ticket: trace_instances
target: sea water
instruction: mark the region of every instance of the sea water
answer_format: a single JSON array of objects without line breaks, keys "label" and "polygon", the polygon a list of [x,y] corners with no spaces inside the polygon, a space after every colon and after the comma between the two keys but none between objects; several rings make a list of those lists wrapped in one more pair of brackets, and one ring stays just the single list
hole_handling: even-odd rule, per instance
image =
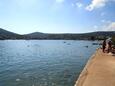
[{"label": "sea water", "polygon": [[100,45],[93,45],[94,41],[87,41],[67,40],[3,40],[5,41],[0,41],[0,86],[74,86],[75,83],[80,73],[84,67],[88,60],[95,51],[99,46]]}]

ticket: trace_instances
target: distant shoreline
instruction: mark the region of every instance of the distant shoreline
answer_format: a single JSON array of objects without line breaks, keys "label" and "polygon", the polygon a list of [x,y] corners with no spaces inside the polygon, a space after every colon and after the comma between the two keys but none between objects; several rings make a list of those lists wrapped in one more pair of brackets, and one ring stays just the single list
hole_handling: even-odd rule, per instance
[{"label": "distant shoreline", "polygon": [[107,31],[109,32],[105,31],[100,31],[96,32],[84,33],[79,34],[75,33],[77,34],[73,33],[70,33],[66,34],[68,33],[60,34],[62,33],[58,34],[50,34],[46,33],[36,32],[28,34],[22,35],[11,32],[0,28],[0,40],[10,40],[8,39],[15,40],[23,40],[21,39],[28,40],[102,40],[109,36],[110,37],[115,37],[115,31]]}]

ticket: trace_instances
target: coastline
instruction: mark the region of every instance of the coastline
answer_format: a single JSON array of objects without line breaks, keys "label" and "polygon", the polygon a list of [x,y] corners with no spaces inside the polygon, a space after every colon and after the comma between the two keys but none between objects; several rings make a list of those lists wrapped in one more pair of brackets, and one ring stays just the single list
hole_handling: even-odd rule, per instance
[{"label": "coastline", "polygon": [[109,55],[105,53],[102,53],[101,49],[97,49],[96,51],[91,57],[88,61],[86,65],[83,70],[79,76],[79,77],[74,86],[115,86],[115,75],[114,70],[115,72],[115,65],[114,67],[115,63],[115,58],[112,57],[115,57],[115,56]]}]

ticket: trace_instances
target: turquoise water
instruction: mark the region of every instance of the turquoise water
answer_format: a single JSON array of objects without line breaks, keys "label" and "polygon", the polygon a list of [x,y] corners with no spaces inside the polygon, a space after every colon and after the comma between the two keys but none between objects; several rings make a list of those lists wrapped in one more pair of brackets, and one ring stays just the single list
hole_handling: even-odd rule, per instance
[{"label": "turquoise water", "polygon": [[73,86],[75,82],[83,68],[90,56],[94,53],[96,48],[99,46],[97,45],[92,45],[93,42],[91,41],[83,41],[65,40],[7,40],[3,41],[0,41],[0,86]]}]

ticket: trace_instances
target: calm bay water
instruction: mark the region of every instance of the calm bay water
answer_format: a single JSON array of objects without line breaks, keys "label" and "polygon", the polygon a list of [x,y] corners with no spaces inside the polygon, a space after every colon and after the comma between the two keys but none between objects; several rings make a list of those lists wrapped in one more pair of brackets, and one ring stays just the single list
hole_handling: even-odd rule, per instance
[{"label": "calm bay water", "polygon": [[0,41],[0,86],[74,86],[74,84],[80,73],[84,67],[86,63],[90,57],[95,51],[95,49],[99,46],[97,45],[92,45],[93,42],[91,41],[83,41],[65,40],[7,40],[3,41]]}]

